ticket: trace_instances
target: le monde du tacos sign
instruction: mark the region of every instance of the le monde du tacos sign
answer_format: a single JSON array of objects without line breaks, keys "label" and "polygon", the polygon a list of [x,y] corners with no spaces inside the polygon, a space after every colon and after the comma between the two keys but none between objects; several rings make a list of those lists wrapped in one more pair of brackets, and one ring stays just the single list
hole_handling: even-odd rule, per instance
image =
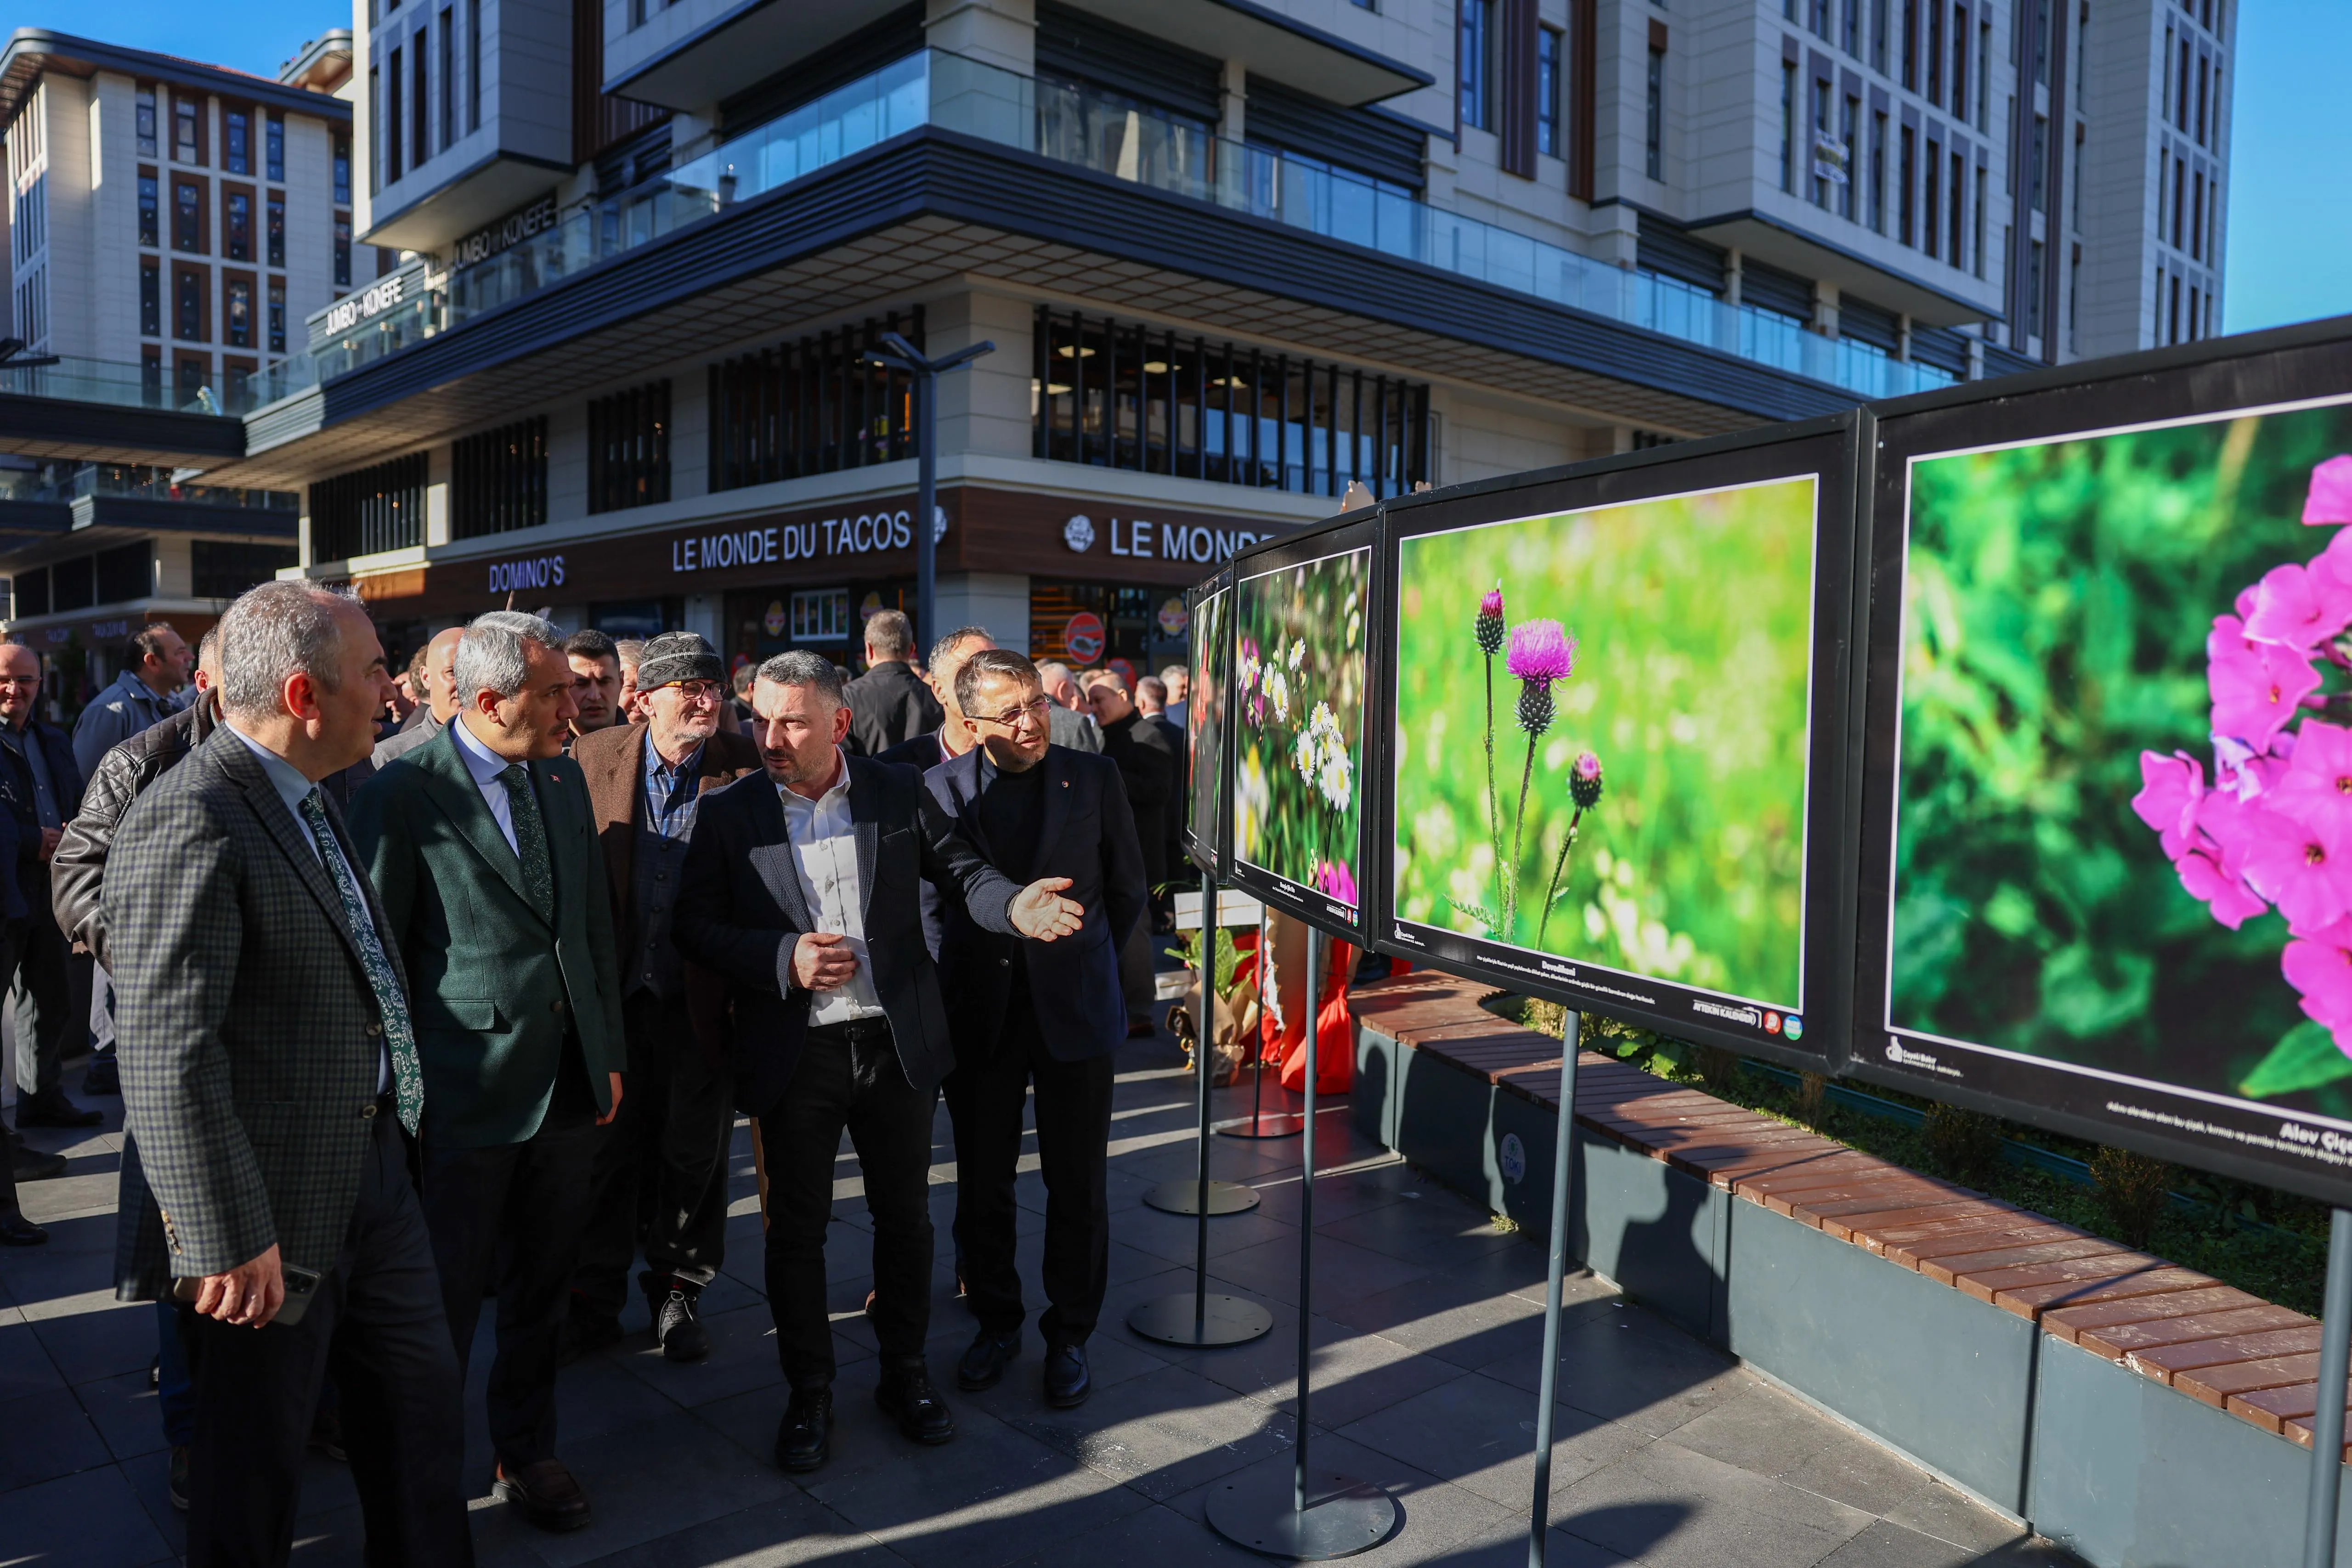
[{"label": "le monde du tacos sign", "polygon": [[[666,561],[670,576],[691,579],[710,573],[860,558],[912,549],[914,512],[912,507],[879,505],[825,517],[705,528],[628,540],[604,550],[591,547],[573,551],[496,559],[487,563],[486,591],[494,596],[576,587],[582,576],[608,578],[639,586]],[[934,508],[934,541],[949,531],[946,509]]]}]

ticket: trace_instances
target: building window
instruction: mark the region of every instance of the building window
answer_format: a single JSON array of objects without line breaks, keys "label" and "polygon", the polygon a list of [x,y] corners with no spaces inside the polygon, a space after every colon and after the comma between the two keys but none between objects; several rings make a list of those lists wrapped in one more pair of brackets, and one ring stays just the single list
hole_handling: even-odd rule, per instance
[{"label": "building window", "polygon": [[861,358],[886,330],[897,331],[920,349],[923,344],[923,312],[916,308],[714,364],[709,371],[709,487],[715,491],[908,458],[919,455],[911,418],[911,385],[905,376],[864,364]]},{"label": "building window", "polygon": [[1811,134],[1808,161],[1811,171],[1814,204],[1828,210],[1832,183],[1826,175],[1822,144],[1830,140],[1830,111],[1831,88],[1829,83],[1817,78],[1812,85]]},{"label": "building window", "polygon": [[285,137],[285,124],[281,116],[272,114],[268,118],[266,131],[266,179],[281,183],[285,179],[284,150]]},{"label": "building window", "polygon": [[154,157],[158,152],[158,131],[155,90],[148,86],[137,89],[134,103],[134,121],[137,156]]},{"label": "building window", "polygon": [[2177,274],[2169,279],[2169,321],[2168,342],[2177,344],[2180,340],[2181,320],[2181,279]]},{"label": "building window", "polygon": [[547,419],[541,415],[455,441],[451,447],[450,523],[453,538],[481,537],[537,526],[547,519]]},{"label": "building window", "polygon": [[1966,192],[1964,155],[1957,152],[1950,153],[1948,191],[1949,204],[1948,234],[1949,246],[1949,262],[1956,269],[1965,266],[1964,251]]},{"label": "building window", "polygon": [[226,344],[234,348],[251,348],[253,341],[252,320],[252,283],[248,280],[236,279],[227,281],[225,286]]},{"label": "building window", "polygon": [[1034,455],[1039,458],[1336,497],[1359,480],[1381,497],[1402,494],[1429,476],[1429,388],[1424,384],[1315,361],[1041,306],[1033,332]]},{"label": "building window", "polygon": [[2183,227],[2188,166],[2185,158],[2175,156],[2172,166],[2172,222],[2171,243],[2175,250],[2183,248]]},{"label": "building window", "polygon": [[268,351],[283,355],[287,350],[286,290],[283,281],[271,280],[268,293]]},{"label": "building window", "polygon": [[1976,172],[1975,218],[1973,236],[1974,270],[1976,277],[1982,278],[1986,276],[1988,185],[1988,171],[1980,166]]},{"label": "building window", "polygon": [[2068,352],[2078,352],[2079,332],[2079,311],[2081,265],[2081,251],[2079,246],[2074,248],[2069,266],[2066,330]]},{"label": "building window", "polygon": [[1796,66],[1791,62],[1783,61],[1781,80],[1780,190],[1793,194],[1795,157],[1795,93]]},{"label": "building window", "polygon": [[313,561],[338,560],[424,545],[424,492],[428,479],[428,458],[418,453],[317,482],[309,488],[311,551]]},{"label": "building window", "polygon": [[226,173],[247,176],[251,172],[250,137],[250,115],[242,109],[231,109],[224,111],[225,144],[224,170]]},{"label": "building window", "polygon": [[429,160],[431,153],[431,116],[428,62],[430,56],[429,22],[419,27],[415,37],[413,62],[413,145],[410,163],[411,169],[419,168]]},{"label": "building window", "polygon": [[1902,16],[1902,39],[1901,84],[1906,90],[1916,91],[1918,85],[1917,56],[1918,52],[1918,0],[1903,0]]},{"label": "building window", "polygon": [[2170,209],[2171,157],[2168,149],[2159,149],[2159,178],[2158,183],[2158,208],[2156,233],[2160,243],[2165,240],[2168,232],[2168,215]]},{"label": "building window", "polygon": [[112,604],[149,598],[154,591],[151,544],[149,540],[143,539],[97,553],[93,559],[97,603]]},{"label": "building window", "polygon": [[1939,235],[1942,183],[1940,176],[1941,150],[1937,142],[1930,141],[1926,143],[1925,186],[1922,212],[1921,250],[1928,259],[1937,259],[1940,254]]},{"label": "building window", "polygon": [[333,280],[336,287],[350,287],[352,281],[352,225],[348,215],[338,214],[333,223]]},{"label": "building window", "polygon": [[1955,5],[1951,14],[1950,58],[1950,110],[1955,117],[1964,121],[1968,119],[1969,99],[1968,69],[1969,40],[1966,11]]},{"label": "building window", "polygon": [[1554,156],[1564,156],[1561,134],[1561,110],[1564,54],[1564,35],[1558,30],[1542,26],[1538,33],[1537,87],[1537,133],[1538,152]]},{"label": "building window", "polygon": [[285,197],[274,193],[267,198],[265,212],[267,258],[268,266],[285,267],[285,225],[286,209]]},{"label": "building window", "polygon": [[2200,170],[2192,175],[2192,204],[2189,229],[2189,248],[2192,259],[2203,259],[2202,234],[2204,229],[2205,189],[2205,177]]},{"label": "building window", "polygon": [[1843,100],[1840,142],[1843,150],[1844,177],[1839,186],[1839,209],[1841,215],[1850,221],[1857,218],[1856,187],[1860,173],[1858,135],[1861,104],[1859,98],[1849,96]]},{"label": "building window", "polygon": [[1491,131],[1495,108],[1491,64],[1494,0],[1459,0],[1457,50],[1459,83],[1459,120],[1464,126]]},{"label": "building window", "polygon": [[2046,213],[2046,167],[2048,160],[2048,122],[2046,117],[2036,114],[2032,122],[2029,155],[2031,165],[2029,176],[2030,204],[2031,211]]},{"label": "building window", "polygon": [[1927,60],[1927,78],[1926,96],[1929,103],[1940,107],[1943,102],[1943,51],[1944,22],[1943,0],[1928,0],[1928,18],[1925,49]]},{"label": "building window", "polygon": [[486,0],[471,0],[468,11],[467,71],[467,76],[468,104],[468,131],[479,131],[481,124],[482,33],[481,9]]},{"label": "building window", "polygon": [[142,402],[144,406],[155,407],[163,404],[163,373],[160,350],[152,346],[143,349],[141,366]]},{"label": "building window", "polygon": [[2195,120],[2195,137],[2200,146],[2210,146],[2208,138],[2208,97],[2210,83],[2210,62],[2200,59],[2198,66],[2197,96]]},{"label": "building window", "polygon": [[1897,198],[1897,238],[1904,246],[1916,245],[1916,131],[1908,126],[1900,128],[1897,174],[1899,184]]},{"label": "building window", "polygon": [[1888,116],[1882,112],[1873,115],[1869,175],[1869,225],[1873,231],[1884,235],[1886,231],[1885,193],[1887,169],[1887,143]]},{"label": "building window", "polygon": [[1890,20],[1889,0],[1870,0],[1872,10],[1871,66],[1884,76],[1888,71]]},{"label": "building window", "polygon": [[811,591],[794,591],[790,601],[790,632],[795,643],[847,643],[852,624],[851,594],[847,589],[825,589]]},{"label": "building window", "polygon": [[203,162],[200,134],[201,105],[186,97],[175,96],[173,99],[174,121],[174,160],[189,165]]},{"label": "building window", "polygon": [[1988,21],[1979,24],[1977,73],[1977,96],[1975,116],[1976,126],[1979,131],[1986,130],[1991,68],[1992,26]]},{"label": "building window", "polygon": [[196,598],[218,601],[233,600],[253,587],[273,580],[279,570],[299,565],[299,550],[289,546],[205,539],[191,540],[192,591]]},{"label": "building window", "polygon": [[338,204],[349,204],[351,201],[351,141],[348,133],[338,132],[332,137],[331,151],[332,201]]},{"label": "building window", "polygon": [[402,50],[396,47],[389,52],[386,79],[384,133],[383,138],[384,164],[383,180],[386,184],[396,183],[401,177],[404,141],[404,96]]},{"label": "building window", "polygon": [[1645,152],[1645,169],[1648,179],[1663,179],[1663,103],[1665,52],[1654,46],[1648,52],[1646,91]]},{"label": "building window", "polygon": [[142,267],[140,277],[140,332],[148,337],[160,337],[162,333],[162,296],[160,268],[151,262]]},{"label": "building window", "polygon": [[252,257],[252,197],[246,192],[227,192],[225,196],[224,221],[224,254],[228,260],[249,261]]},{"label": "building window", "polygon": [[205,340],[204,318],[205,274],[192,269],[178,269],[174,277],[175,308],[174,337],[183,341],[200,342]]},{"label": "building window", "polygon": [[137,178],[139,242],[142,246],[152,247],[160,246],[160,192],[158,179],[152,172],[142,172]]},{"label": "building window", "polygon": [[198,255],[204,253],[201,185],[194,181],[177,181],[174,186],[173,249]]},{"label": "building window", "polygon": [[594,515],[666,501],[670,497],[669,410],[671,384],[667,379],[591,401],[588,406],[589,444],[588,510]]},{"label": "building window", "polygon": [[1846,54],[1859,60],[1862,54],[1860,37],[1862,0],[1843,0],[1842,22],[1842,45]]},{"label": "building window", "polygon": [[441,141],[445,150],[457,140],[456,81],[456,40],[455,12],[452,6],[441,11],[439,37],[440,112]]},{"label": "building window", "polygon": [[2045,271],[2045,245],[2037,239],[2030,244],[2028,291],[2026,308],[2027,333],[2030,338],[2040,339],[2043,332],[2042,303]]}]

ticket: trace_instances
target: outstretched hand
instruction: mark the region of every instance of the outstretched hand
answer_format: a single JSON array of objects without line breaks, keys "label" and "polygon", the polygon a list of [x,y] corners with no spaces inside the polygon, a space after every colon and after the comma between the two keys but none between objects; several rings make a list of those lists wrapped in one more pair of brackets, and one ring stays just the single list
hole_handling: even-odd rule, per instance
[{"label": "outstretched hand", "polygon": [[1085,912],[1081,904],[1057,895],[1073,884],[1068,878],[1048,878],[1034,883],[1016,894],[1009,905],[1008,915],[1016,930],[1023,936],[1040,941],[1049,941],[1076,933],[1081,927]]}]

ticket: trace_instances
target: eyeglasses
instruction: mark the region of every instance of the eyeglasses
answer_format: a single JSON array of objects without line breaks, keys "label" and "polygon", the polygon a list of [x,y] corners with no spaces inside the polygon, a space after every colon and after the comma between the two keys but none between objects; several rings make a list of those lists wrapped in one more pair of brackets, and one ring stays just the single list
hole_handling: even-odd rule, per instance
[{"label": "eyeglasses", "polygon": [[1017,727],[1024,716],[1032,717],[1043,722],[1049,706],[1048,699],[1042,694],[1019,707],[1001,715],[978,716],[982,721],[1009,728]]},{"label": "eyeglasses", "polygon": [[681,680],[665,683],[653,690],[674,689],[688,703],[714,702],[719,700],[722,689],[718,683],[706,680]]},{"label": "eyeglasses", "polygon": [[15,677],[0,675],[0,687],[18,687],[37,688],[42,683],[42,677],[37,675],[22,677]]}]

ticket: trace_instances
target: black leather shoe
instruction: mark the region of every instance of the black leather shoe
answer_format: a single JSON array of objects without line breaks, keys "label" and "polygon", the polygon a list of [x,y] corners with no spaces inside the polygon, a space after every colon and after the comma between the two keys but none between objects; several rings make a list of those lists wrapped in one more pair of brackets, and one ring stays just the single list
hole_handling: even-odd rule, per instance
[{"label": "black leather shoe", "polygon": [[1083,1344],[1072,1342],[1061,1342],[1049,1346],[1044,1372],[1044,1391],[1046,1404],[1054,1409],[1068,1409],[1083,1404],[1091,1393],[1091,1379]]},{"label": "black leather shoe", "polygon": [[708,1334],[698,1315],[698,1291],[673,1286],[656,1300],[648,1291],[655,1337],[667,1360],[679,1363],[698,1362],[708,1356],[710,1348]]},{"label": "black leather shoe", "polygon": [[91,1095],[117,1095],[121,1093],[117,1059],[111,1051],[93,1055],[85,1070],[81,1084],[82,1092]]},{"label": "black leather shoe", "polygon": [[995,1335],[982,1329],[974,1338],[960,1360],[958,1367],[958,1385],[965,1391],[978,1391],[991,1387],[1000,1381],[1007,1365],[1018,1354],[1021,1342],[1019,1332]]},{"label": "black leather shoe", "polygon": [[41,1227],[26,1219],[15,1208],[0,1210],[0,1246],[28,1247],[43,1244],[48,1239],[47,1232]]},{"label": "black leather shoe", "polygon": [[15,1122],[20,1129],[26,1126],[43,1126],[59,1128],[81,1128],[99,1125],[105,1120],[102,1113],[79,1107],[71,1102],[61,1089],[53,1087],[19,1100]]},{"label": "black leather shoe", "polygon": [[6,1134],[15,1180],[21,1182],[59,1178],[67,1174],[68,1163],[63,1156],[35,1149]]},{"label": "black leather shoe", "polygon": [[549,1458],[525,1465],[511,1474],[501,1464],[497,1470],[493,1491],[500,1500],[518,1506],[529,1522],[545,1531],[566,1531],[581,1529],[592,1522],[593,1511],[583,1491],[560,1459]]},{"label": "black leather shoe", "polygon": [[780,1468],[795,1474],[811,1471],[824,1465],[829,1455],[829,1433],[833,1417],[833,1402],[830,1388],[793,1392],[777,1434],[774,1457]]},{"label": "black leather shoe", "polygon": [[932,1385],[926,1367],[918,1362],[893,1371],[886,1371],[876,1393],[878,1406],[894,1419],[904,1436],[912,1441],[928,1446],[939,1446],[951,1440],[956,1433],[951,1415]]}]

